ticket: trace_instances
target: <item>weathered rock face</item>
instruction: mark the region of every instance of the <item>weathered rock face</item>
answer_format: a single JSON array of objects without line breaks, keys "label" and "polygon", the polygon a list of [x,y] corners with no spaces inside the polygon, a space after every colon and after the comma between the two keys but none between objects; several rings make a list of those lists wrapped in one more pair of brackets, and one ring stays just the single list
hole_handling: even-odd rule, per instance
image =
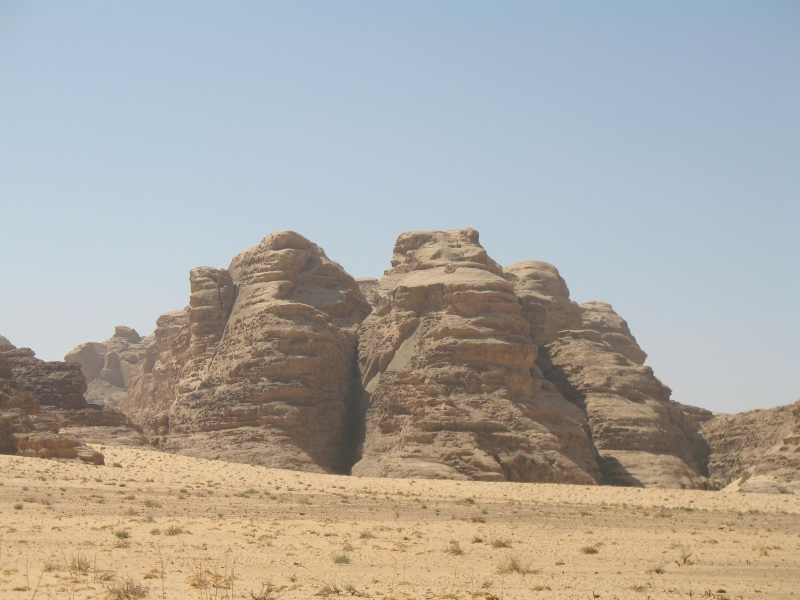
[{"label": "weathered rock face", "polygon": [[355,367],[357,325],[372,310],[352,277],[325,256],[323,250],[295,232],[270,234],[261,243],[235,257],[227,271],[202,267],[190,273],[192,295],[186,312],[165,314],[157,321],[156,340],[135,375],[122,409],[148,423],[151,432],[160,436],[163,449],[198,456],[320,472],[340,472],[347,469],[351,444],[349,437],[357,379]]},{"label": "weathered rock face", "polygon": [[64,363],[50,363],[38,360],[29,348],[19,349],[10,344],[0,344],[0,453],[45,458],[76,458],[97,464],[103,464],[103,455],[87,446],[81,440],[59,431],[62,425],[58,414],[73,412],[88,408],[81,391],[86,385],[78,368]]},{"label": "weathered rock face", "polygon": [[352,474],[368,476],[456,478],[460,479],[597,483],[601,477],[587,433],[584,412],[564,400],[542,377],[535,365],[537,347],[532,343],[529,324],[514,293],[514,288],[479,243],[476,230],[443,231],[405,233],[397,239],[392,266],[381,280],[376,292],[377,308],[363,323],[359,333],[359,364],[364,390],[365,440]]},{"label": "weathered rock face", "polygon": [[65,356],[65,362],[78,364],[89,387],[84,394],[88,402],[117,408],[125,397],[135,365],[144,359],[147,349],[153,340],[151,335],[142,339],[134,329],[117,325],[114,335],[103,343],[90,342],[79,345]]},{"label": "weathered rock face", "polygon": [[543,372],[567,398],[586,411],[594,444],[600,454],[600,465],[607,482],[616,485],[639,485],[658,487],[702,488],[707,486],[707,465],[709,450],[699,431],[701,422],[712,415],[706,411],[683,411],[680,405],[670,400],[671,391],[655,377],[651,368],[642,365],[646,356],[630,333],[626,322],[605,303],[590,302],[582,305],[582,329],[558,332],[556,340],[544,347],[539,360]]},{"label": "weathered rock face", "polygon": [[709,463],[710,476],[716,487],[723,487],[746,473],[760,478],[744,482],[754,489],[759,480],[770,479],[782,483],[793,483],[800,487],[800,400],[791,405],[782,406],[767,410],[759,409],[733,415],[720,415],[704,424],[702,432],[712,451]]}]

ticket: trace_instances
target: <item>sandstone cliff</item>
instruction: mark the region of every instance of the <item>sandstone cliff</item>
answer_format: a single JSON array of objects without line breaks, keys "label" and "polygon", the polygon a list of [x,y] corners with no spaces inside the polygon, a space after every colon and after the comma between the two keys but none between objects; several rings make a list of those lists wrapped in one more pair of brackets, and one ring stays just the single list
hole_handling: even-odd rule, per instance
[{"label": "sandstone cliff", "polygon": [[681,405],[670,400],[671,391],[656,378],[651,368],[643,365],[646,355],[637,344],[624,320],[607,303],[589,302],[581,305],[581,328],[558,332],[554,340],[542,348],[539,363],[544,373],[566,397],[586,411],[594,444],[599,454],[600,466],[607,482],[616,485],[637,485],[661,487],[702,488],[708,486],[707,469],[709,450],[699,431],[702,419],[711,417],[711,413],[682,410]]},{"label": "sandstone cliff", "polygon": [[585,414],[563,399],[534,366],[537,352],[512,284],[503,278],[503,272],[480,245],[476,230],[409,232],[398,237],[391,266],[376,289],[377,309],[363,322],[359,335],[359,365],[365,392],[362,403],[365,425],[365,439],[353,475],[401,477],[435,477],[503,481],[540,481],[596,484],[601,477],[586,429]]},{"label": "sandstone cliff", "polygon": [[93,450],[76,437],[60,432],[61,423],[58,417],[60,412],[86,408],[87,404],[83,398],[82,393],[86,386],[78,369],[64,363],[48,363],[34,358],[34,352],[26,348],[19,349],[10,344],[0,344],[0,453],[45,458],[74,458],[97,464],[103,464],[103,455]]},{"label": "sandstone cliff", "polygon": [[[795,483],[790,488],[800,492],[800,400],[791,405],[782,406],[767,410],[759,409],[733,415],[720,415],[704,424],[702,432],[711,449],[709,465],[710,476],[716,487],[722,487],[741,477],[759,476],[781,483]],[[750,481],[750,487],[756,482]]]},{"label": "sandstone cliff", "polygon": [[260,244],[234,257],[228,270],[203,267],[190,271],[191,301],[186,310],[160,316],[153,343],[133,374],[123,409],[146,424],[164,450],[249,463],[321,472],[343,472],[349,467],[357,380],[355,366],[357,325],[372,309],[353,278],[324,254],[323,250],[295,232],[279,232],[266,237]]},{"label": "sandstone cliff", "polygon": [[[66,356],[89,380],[88,398],[122,410],[145,429],[152,445],[173,452],[292,469],[396,477],[422,477],[697,488],[722,487],[748,471],[761,488],[763,477],[787,484],[799,479],[800,408],[715,417],[708,411],[672,401],[671,392],[655,375],[625,320],[604,302],[572,302],[567,284],[553,265],[529,260],[501,268],[480,244],[476,230],[406,232],[398,237],[390,268],[381,279],[354,279],[317,246],[294,232],[277,232],[234,258],[228,269],[201,267],[191,270],[189,306],[159,316],[154,334],[145,338],[121,326],[107,342],[82,344]],[[48,366],[63,393],[58,403],[72,416],[59,418],[87,440],[112,413],[88,413],[73,370]],[[45,380],[35,383],[28,381],[45,404],[54,402]],[[121,440],[131,429],[123,424],[116,431]]]}]

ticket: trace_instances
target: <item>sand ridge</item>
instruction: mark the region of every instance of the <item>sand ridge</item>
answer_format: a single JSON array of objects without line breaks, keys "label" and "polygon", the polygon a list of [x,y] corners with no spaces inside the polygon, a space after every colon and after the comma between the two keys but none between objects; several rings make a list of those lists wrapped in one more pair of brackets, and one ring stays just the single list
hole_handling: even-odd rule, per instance
[{"label": "sand ridge", "polygon": [[369,478],[314,474],[181,456],[143,449],[97,446],[106,456],[106,466],[0,455],[0,598],[79,598],[122,597],[141,588],[152,598],[304,598],[341,595],[380,598],[653,598],[705,597],[722,598],[800,598],[800,496],[546,484]]}]

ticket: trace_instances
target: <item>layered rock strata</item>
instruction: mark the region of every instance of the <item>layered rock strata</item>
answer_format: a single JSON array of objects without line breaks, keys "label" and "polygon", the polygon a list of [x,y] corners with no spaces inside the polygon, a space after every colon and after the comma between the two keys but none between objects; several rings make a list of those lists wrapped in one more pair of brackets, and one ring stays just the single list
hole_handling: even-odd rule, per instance
[{"label": "layered rock strata", "polygon": [[163,449],[192,455],[317,472],[344,472],[349,465],[357,381],[355,366],[357,326],[372,309],[353,278],[326,256],[323,250],[295,232],[272,233],[258,245],[234,257],[228,270],[202,267],[190,272],[191,295],[188,309],[160,316],[153,343],[133,376],[123,409],[146,424]]},{"label": "layered rock strata", "polygon": [[398,237],[390,270],[385,273],[375,293],[377,308],[363,323],[359,333],[359,364],[364,392],[362,407],[365,424],[365,439],[352,474],[367,476],[451,478],[496,481],[539,481],[595,484],[602,480],[582,411],[562,398],[534,366],[538,348],[532,343],[529,324],[509,282],[480,244],[476,230],[410,232]]},{"label": "layered rock strata", "polygon": [[44,362],[34,358],[34,352],[26,348],[17,348],[10,344],[1,344],[0,349],[0,453],[43,458],[77,459],[96,464],[103,464],[105,457],[74,436],[61,431],[63,424],[59,417],[62,412],[75,412],[89,407],[81,393],[86,387],[79,369],[65,363]]},{"label": "layered rock strata", "polygon": [[758,409],[734,415],[720,415],[704,424],[702,432],[710,447],[709,473],[715,487],[722,487],[739,478],[754,476],[752,481],[741,482],[753,488],[758,479],[792,485],[788,487],[800,493],[800,400],[792,404],[766,410]]},{"label": "layered rock strata", "polygon": [[[626,323],[607,303],[589,302],[579,306],[581,318],[580,327],[554,333],[555,339],[542,347],[538,362],[544,373],[568,399],[586,411],[593,441],[605,479],[609,484],[658,487],[703,488],[708,486],[707,475],[708,447],[699,431],[703,421],[711,418],[712,414],[701,409],[683,410],[683,406],[670,399],[671,391],[656,378],[651,368],[643,365],[646,355],[637,344]],[[555,306],[567,301],[566,295],[552,300]],[[519,293],[524,297],[525,291],[518,286]]]}]

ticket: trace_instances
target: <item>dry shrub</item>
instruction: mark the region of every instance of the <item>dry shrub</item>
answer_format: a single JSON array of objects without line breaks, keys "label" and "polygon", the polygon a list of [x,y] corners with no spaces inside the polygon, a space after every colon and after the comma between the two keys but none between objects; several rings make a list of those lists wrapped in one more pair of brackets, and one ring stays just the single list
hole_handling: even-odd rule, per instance
[{"label": "dry shrub", "polygon": [[672,516],[672,513],[668,510],[663,507],[662,507],[657,510],[657,511],[653,513],[653,517],[658,518],[668,518]]},{"label": "dry shrub", "polygon": [[680,565],[688,565],[692,564],[691,558],[693,554],[693,550],[691,546],[681,544],[677,547],[678,549],[679,558],[676,562]]},{"label": "dry shrub", "polygon": [[477,515],[479,516],[471,516],[469,520],[474,523],[485,523],[487,519],[483,516]]},{"label": "dry shrub", "polygon": [[342,591],[335,582],[329,582],[324,585],[315,595],[320,596],[339,595]]},{"label": "dry shrub", "polygon": [[186,532],[182,527],[176,525],[172,525],[162,532],[165,534],[163,535],[172,536],[178,535]]},{"label": "dry shrub", "polygon": [[503,538],[494,538],[490,541],[490,545],[494,548],[510,548],[512,544],[511,545],[511,541]]},{"label": "dry shrub", "polygon": [[359,538],[362,539],[372,539],[374,536],[372,530],[367,529],[360,531]]},{"label": "dry shrub", "polygon": [[265,582],[267,583],[262,583],[262,586],[259,592],[250,591],[251,600],[277,600],[278,596],[276,595],[277,589],[270,581]]},{"label": "dry shrub", "polygon": [[68,563],[68,570],[73,574],[80,574],[85,575],[91,568],[91,564],[89,560],[86,556],[79,552],[78,554],[72,554]]},{"label": "dry shrub", "polygon": [[445,552],[450,554],[457,555],[463,555],[464,553],[463,549],[460,546],[459,542],[456,540],[451,540],[448,547],[445,550]]},{"label": "dry shrub", "polygon": [[127,577],[121,580],[115,581],[106,589],[105,596],[110,600],[137,600],[149,596],[149,588],[140,583],[133,577]]},{"label": "dry shrub", "polygon": [[540,585],[536,585],[531,588],[531,591],[542,591],[546,590],[550,591],[551,589],[552,588],[548,585],[544,585],[538,584]]},{"label": "dry shrub", "polygon": [[585,546],[580,549],[580,550],[583,554],[587,554],[588,555],[592,554],[596,554],[600,551],[594,546]]},{"label": "dry shrub", "polygon": [[485,540],[479,535],[477,534],[473,536],[472,540],[471,540],[473,544],[477,543],[481,543]]},{"label": "dry shrub", "polygon": [[537,570],[531,568],[530,564],[523,563],[517,556],[508,556],[498,565],[497,569],[498,573],[505,574],[512,574],[514,573],[522,575],[531,574],[538,572]]}]

